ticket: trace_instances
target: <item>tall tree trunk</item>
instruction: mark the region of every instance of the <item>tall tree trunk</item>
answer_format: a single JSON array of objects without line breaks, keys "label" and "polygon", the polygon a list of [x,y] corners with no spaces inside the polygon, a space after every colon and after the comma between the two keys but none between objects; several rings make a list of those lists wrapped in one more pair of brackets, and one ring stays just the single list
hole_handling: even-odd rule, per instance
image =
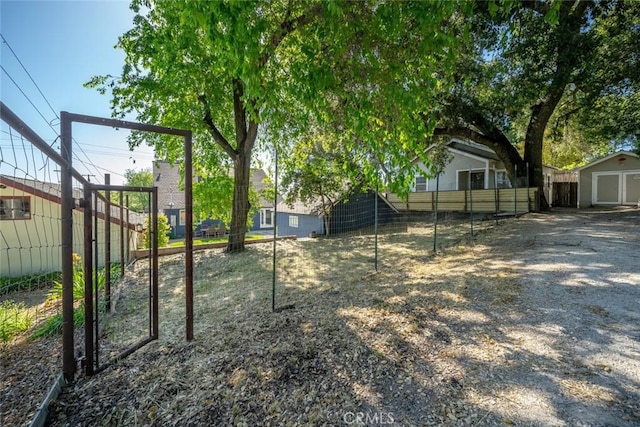
[{"label": "tall tree trunk", "polygon": [[250,155],[240,152],[234,157],[234,186],[232,216],[229,238],[226,252],[231,253],[241,252],[244,250],[248,213],[250,209],[250,204],[248,199],[250,180]]}]

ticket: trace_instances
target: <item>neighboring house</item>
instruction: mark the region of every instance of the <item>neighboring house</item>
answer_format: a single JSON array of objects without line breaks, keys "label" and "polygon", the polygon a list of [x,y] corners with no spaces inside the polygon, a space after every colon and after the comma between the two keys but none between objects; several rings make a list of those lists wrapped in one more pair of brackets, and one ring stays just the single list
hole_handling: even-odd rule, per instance
[{"label": "neighboring house", "polygon": [[[61,188],[60,184],[0,175],[0,277],[13,277],[30,274],[45,273],[61,270]],[[75,188],[74,193],[75,205],[73,215],[73,251],[82,257],[84,253],[83,209],[79,207],[79,201],[83,196],[82,190]],[[111,260],[116,263],[120,258],[120,245],[115,243],[120,240],[120,208],[111,206]],[[135,230],[142,227],[145,216],[130,212],[125,234],[129,250],[137,249],[139,233]],[[97,216],[98,220],[98,234],[97,239],[99,250],[98,257],[99,265],[104,265],[104,228],[106,215],[104,204],[99,203]],[[127,220],[126,213],[123,219]]]},{"label": "neighboring house", "polygon": [[373,227],[375,223],[376,208],[375,202],[378,206],[378,225],[389,223],[397,213],[399,212],[382,197],[370,191],[365,193],[355,193],[348,196],[346,200],[340,200],[332,205],[326,218],[323,212],[321,200],[306,204],[299,202],[288,204],[282,201],[278,204],[276,217],[277,227],[278,236],[294,235],[298,237],[308,237],[312,235],[331,235],[354,231],[368,227]]},{"label": "neighboring house", "polygon": [[[439,191],[461,190],[474,189],[512,188],[505,166],[494,151],[487,147],[469,140],[454,138],[447,145],[447,149],[451,155],[451,160],[440,174],[438,186]],[[415,177],[412,191],[417,192],[436,191],[436,178],[427,178],[430,174],[423,163],[418,162],[419,168],[428,173],[418,173]],[[549,199],[555,168],[543,166],[545,198]],[[427,148],[427,153],[434,147]]]},{"label": "neighboring house", "polygon": [[621,151],[594,161],[578,169],[578,208],[586,208],[596,205],[629,205],[640,206],[640,158],[636,153]]},{"label": "neighboring house", "polygon": [[[158,188],[158,209],[167,216],[173,237],[184,237],[186,220],[185,215],[185,193],[180,187],[180,176],[178,167],[165,161],[154,161],[153,170],[154,186]],[[274,226],[273,215],[273,202],[261,197],[259,210],[254,214],[250,230],[254,231],[265,230],[273,230]],[[268,177],[262,169],[253,169],[250,176],[251,186],[257,193],[265,189],[267,185],[264,181]],[[221,225],[221,220],[212,218],[200,222],[194,231],[198,234],[206,227]],[[194,181],[200,178],[195,176]]]}]

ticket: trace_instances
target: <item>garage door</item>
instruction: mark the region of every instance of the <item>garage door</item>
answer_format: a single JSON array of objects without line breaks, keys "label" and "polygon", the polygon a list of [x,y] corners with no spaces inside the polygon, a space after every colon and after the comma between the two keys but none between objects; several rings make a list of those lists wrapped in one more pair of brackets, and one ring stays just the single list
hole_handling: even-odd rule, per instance
[{"label": "garage door", "polygon": [[619,189],[620,181],[620,174],[599,174],[595,175],[594,202],[596,204],[620,204],[620,187]]},{"label": "garage door", "polygon": [[632,173],[624,173],[624,204],[630,204],[634,205],[640,203],[640,171]]}]

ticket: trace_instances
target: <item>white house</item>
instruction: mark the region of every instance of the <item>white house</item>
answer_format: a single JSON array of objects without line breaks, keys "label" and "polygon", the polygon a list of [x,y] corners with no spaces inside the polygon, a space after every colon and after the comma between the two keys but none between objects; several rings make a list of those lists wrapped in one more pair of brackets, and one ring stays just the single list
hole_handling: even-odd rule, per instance
[{"label": "white house", "polygon": [[586,208],[596,205],[625,205],[640,206],[640,156],[634,153],[626,151],[620,151],[594,161],[578,169],[578,208]]},{"label": "white house", "polygon": [[[438,189],[442,191],[475,189],[512,188],[505,166],[493,150],[481,144],[468,140],[453,137],[446,147],[451,155],[451,159],[440,175]],[[417,192],[436,191],[436,178],[428,178],[430,173],[428,168],[417,159],[419,168],[425,172],[416,174],[412,191]],[[544,166],[543,171],[545,184],[544,189],[545,195],[548,201],[549,199],[553,175],[555,168]],[[434,147],[427,148],[427,153]]]}]

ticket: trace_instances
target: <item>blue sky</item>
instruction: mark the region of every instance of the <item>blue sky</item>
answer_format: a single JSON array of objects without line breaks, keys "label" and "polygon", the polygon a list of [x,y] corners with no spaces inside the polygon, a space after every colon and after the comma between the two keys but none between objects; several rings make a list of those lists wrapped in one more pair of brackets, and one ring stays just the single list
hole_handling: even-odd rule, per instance
[{"label": "blue sky", "polygon": [[[95,90],[84,88],[83,84],[94,75],[110,74],[119,75],[124,59],[123,51],[114,49],[118,36],[131,28],[133,16],[127,1],[10,1],[1,0],[0,5],[0,32],[8,44],[0,40],[1,45],[0,96],[3,102],[43,138],[57,149],[58,144],[53,142],[59,133],[59,123],[55,115],[62,111],[106,117],[110,117],[109,96],[98,94]],[[75,158],[74,167],[82,173],[94,175],[92,181],[103,182],[103,173],[111,173],[111,183],[122,184],[124,170],[152,167],[153,150],[148,147],[139,147],[133,152],[128,151],[125,131],[75,124],[73,129]],[[10,145],[18,146],[15,136],[9,136],[3,125],[0,143],[5,161],[3,173],[8,173],[7,167],[19,162],[6,159]],[[20,60],[53,108],[51,109],[20,64]],[[31,105],[27,97],[35,104],[36,108]]]}]

